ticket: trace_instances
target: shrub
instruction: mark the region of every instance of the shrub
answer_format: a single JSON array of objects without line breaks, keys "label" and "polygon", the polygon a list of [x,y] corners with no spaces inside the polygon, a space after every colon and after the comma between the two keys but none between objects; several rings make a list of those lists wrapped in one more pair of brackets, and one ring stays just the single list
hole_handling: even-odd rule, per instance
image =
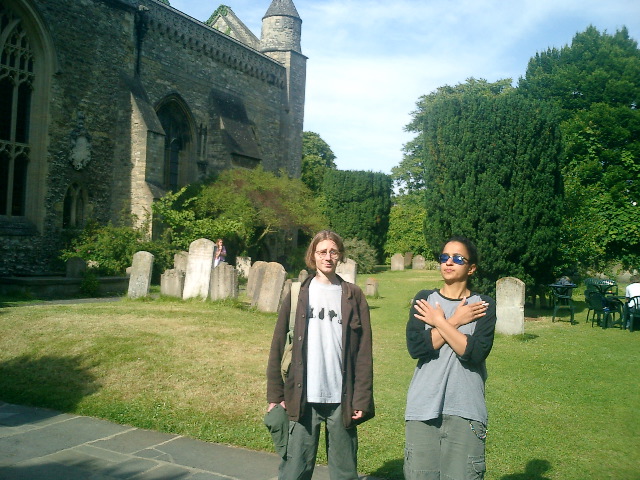
[{"label": "shrub", "polygon": [[355,261],[358,266],[358,273],[374,273],[376,264],[376,252],[366,241],[354,238],[344,240],[345,251],[346,257]]}]

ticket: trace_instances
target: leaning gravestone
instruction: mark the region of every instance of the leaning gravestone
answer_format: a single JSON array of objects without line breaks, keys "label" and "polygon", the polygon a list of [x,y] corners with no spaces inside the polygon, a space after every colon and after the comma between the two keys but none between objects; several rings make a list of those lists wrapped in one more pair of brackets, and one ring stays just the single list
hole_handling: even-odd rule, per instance
[{"label": "leaning gravestone", "polygon": [[70,257],[66,262],[66,278],[82,278],[87,269],[87,264],[85,260],[79,257]]},{"label": "leaning gravestone", "polygon": [[177,269],[167,269],[161,276],[161,294],[167,296],[179,298],[182,298],[183,294],[185,279],[185,272]]},{"label": "leaning gravestone", "polygon": [[309,272],[305,269],[304,269],[300,271],[298,277],[298,282],[302,283],[308,278],[309,274]]},{"label": "leaning gravestone", "polygon": [[255,284],[252,305],[261,311],[274,313],[278,311],[282,291],[286,278],[286,272],[284,268],[281,264],[274,262],[269,262],[264,269],[264,274],[261,280]]},{"label": "leaning gravestone", "polygon": [[415,270],[424,270],[426,266],[425,260],[423,256],[421,255],[417,255],[413,257],[412,262],[412,269]]},{"label": "leaning gravestone", "polygon": [[180,271],[184,274],[186,274],[187,267],[188,261],[188,252],[180,251],[174,255],[174,269]]},{"label": "leaning gravestone", "polygon": [[154,255],[145,251],[138,251],[133,257],[131,275],[129,280],[128,293],[128,298],[138,298],[148,296],[154,260]]},{"label": "leaning gravestone", "polygon": [[347,258],[343,261],[339,262],[336,268],[336,274],[340,275],[345,281],[356,284],[357,274],[357,263],[351,259]]},{"label": "leaning gravestone", "polygon": [[211,300],[217,300],[229,298],[238,298],[238,272],[233,266],[228,264],[225,262],[220,262],[211,272],[210,291],[209,296]]},{"label": "leaning gravestone", "polygon": [[249,298],[253,299],[255,292],[255,286],[259,283],[261,283],[267,263],[262,261],[256,261],[251,267],[248,278],[246,290],[246,293]]},{"label": "leaning gravestone", "polygon": [[208,297],[210,284],[211,272],[213,266],[214,242],[207,239],[198,239],[190,244],[183,295],[183,299],[195,298],[199,297],[204,300]]},{"label": "leaning gravestone", "polygon": [[378,288],[379,284],[377,279],[371,277],[369,278],[368,278],[366,282],[365,295],[369,297],[377,298],[379,297],[379,293]]},{"label": "leaning gravestone", "polygon": [[413,256],[413,252],[406,252],[404,255],[404,265],[405,269],[411,267],[412,263]]},{"label": "leaning gravestone", "polygon": [[525,292],[525,283],[518,279],[513,277],[500,278],[496,283],[496,332],[509,335],[524,334],[524,314]]},{"label": "leaning gravestone", "polygon": [[248,279],[251,266],[251,257],[238,256],[236,259],[236,268],[239,275],[243,277]]},{"label": "leaning gravestone", "polygon": [[400,271],[404,270],[404,256],[399,253],[395,253],[391,258],[391,271]]}]

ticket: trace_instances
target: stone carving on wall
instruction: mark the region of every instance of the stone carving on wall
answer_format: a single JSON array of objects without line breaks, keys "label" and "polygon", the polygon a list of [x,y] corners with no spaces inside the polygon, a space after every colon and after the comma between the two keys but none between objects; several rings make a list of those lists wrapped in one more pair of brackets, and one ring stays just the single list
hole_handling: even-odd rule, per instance
[{"label": "stone carving on wall", "polygon": [[84,113],[78,111],[77,118],[77,125],[71,133],[71,145],[70,162],[76,170],[82,170],[91,160],[91,136],[87,131],[84,124]]}]

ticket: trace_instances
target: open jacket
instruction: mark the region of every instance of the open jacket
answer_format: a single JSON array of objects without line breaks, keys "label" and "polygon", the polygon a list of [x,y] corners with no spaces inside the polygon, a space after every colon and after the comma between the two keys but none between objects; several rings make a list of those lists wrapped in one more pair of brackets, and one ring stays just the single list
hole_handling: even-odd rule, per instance
[{"label": "open jacket", "polygon": [[[363,410],[363,416],[359,423],[374,417],[372,342],[369,308],[362,290],[357,286],[339,278],[342,291],[342,343],[343,347],[342,370],[342,409],[344,425],[348,428],[356,424],[351,417],[354,410]],[[307,316],[309,293],[309,284],[314,277],[310,276],[301,285],[295,320],[291,366],[285,383],[281,377],[280,364],[288,332],[291,297],[287,295],[284,299],[280,309],[272,340],[267,369],[267,402],[272,403],[279,403],[284,400],[290,421],[299,421],[306,407],[307,323]]]}]

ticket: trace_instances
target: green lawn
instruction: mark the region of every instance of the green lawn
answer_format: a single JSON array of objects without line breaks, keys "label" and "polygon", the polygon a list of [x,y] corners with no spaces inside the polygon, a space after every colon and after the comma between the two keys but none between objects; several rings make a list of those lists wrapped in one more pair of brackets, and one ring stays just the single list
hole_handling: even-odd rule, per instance
[{"label": "green lawn", "polygon": [[[271,450],[270,438],[261,420],[266,406],[264,371],[275,315],[259,313],[230,302],[161,300],[69,305],[7,306],[0,308],[0,399],[8,402],[48,407],[128,424],[256,449]],[[488,362],[487,400],[490,416],[487,446],[488,480],[530,480],[640,479],[640,385],[637,374],[640,332],[593,328],[586,321],[580,288],[575,293],[578,323],[572,326],[565,315],[560,322],[550,323],[550,310],[529,312],[524,337],[498,336]],[[403,415],[406,391],[415,365],[405,350],[404,331],[410,301],[417,290],[439,285],[437,272],[385,272],[374,275],[379,281],[380,299],[370,299],[374,340],[376,418],[360,427],[360,472],[391,479],[402,479]],[[363,286],[367,275],[358,279]]]}]

